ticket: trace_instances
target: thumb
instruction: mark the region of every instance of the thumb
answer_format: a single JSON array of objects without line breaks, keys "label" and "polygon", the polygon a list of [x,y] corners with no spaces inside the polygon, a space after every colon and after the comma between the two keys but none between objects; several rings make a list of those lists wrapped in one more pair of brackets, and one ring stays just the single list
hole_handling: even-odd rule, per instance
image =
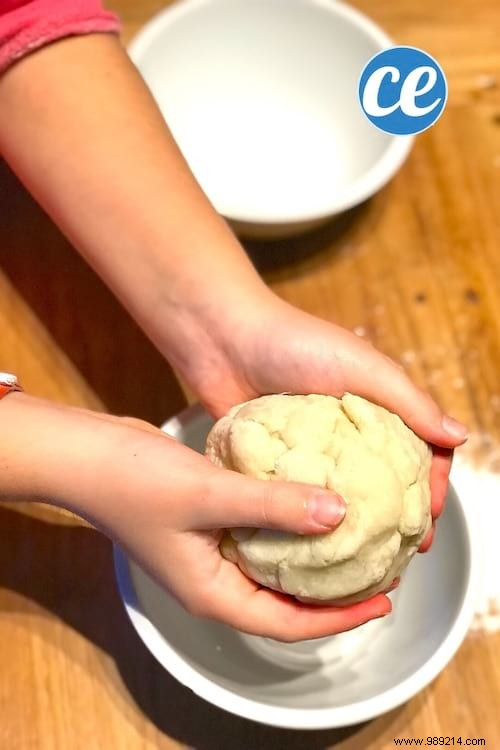
[{"label": "thumb", "polygon": [[379,352],[372,345],[358,339],[353,345],[352,336],[349,340],[351,346],[338,354],[342,367],[346,390],[366,398],[385,407],[396,414],[418,435],[426,441],[445,448],[453,448],[465,442],[468,430],[465,426],[450,416],[444,414],[430,395],[421,390],[413,383],[404,370],[388,357]]},{"label": "thumb", "polygon": [[240,527],[251,527],[277,529],[302,534],[315,534],[326,533],[337,527],[344,519],[346,508],[344,500],[337,494],[317,486],[292,482],[269,481],[250,478],[229,470],[220,469],[214,472],[208,481],[208,487],[199,508],[193,511],[197,515],[193,526],[198,529]]}]

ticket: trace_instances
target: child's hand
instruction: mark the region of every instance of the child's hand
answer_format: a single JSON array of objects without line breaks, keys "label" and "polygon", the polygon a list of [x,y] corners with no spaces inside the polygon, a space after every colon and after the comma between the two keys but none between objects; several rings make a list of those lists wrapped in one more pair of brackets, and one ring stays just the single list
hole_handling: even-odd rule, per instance
[{"label": "child's hand", "polygon": [[348,332],[305,314],[278,300],[263,284],[242,249],[194,179],[153,100],[118,41],[103,33],[62,40],[26,57],[1,77],[0,109],[9,115],[0,119],[0,149],[3,156],[76,247],[105,280],[152,339],[214,414],[219,415],[236,403],[260,394],[284,391],[340,394],[347,390],[368,397],[397,413],[419,436],[438,446],[432,472],[433,512],[436,518],[442,508],[450,462],[450,451],[466,438],[461,425],[442,422],[443,416],[431,398],[418,390],[395,364]]},{"label": "child's hand", "polygon": [[9,455],[1,479],[3,497],[35,498],[65,507],[84,517],[122,545],[131,556],[193,614],[218,620],[247,632],[286,641],[309,639],[348,630],[391,611],[390,602],[384,594],[345,608],[308,606],[258,586],[220,555],[218,546],[222,527],[244,526],[282,529],[298,533],[318,534],[331,530],[342,521],[345,508],[342,500],[332,493],[307,485],[255,480],[227,470],[217,469],[209,461],[146,423],[51,405],[21,394],[12,394],[0,403],[2,422],[9,425]]},{"label": "child's hand", "polygon": [[[431,472],[432,514],[436,520],[443,510],[453,448],[465,441],[467,432],[465,427],[443,414],[430,396],[416,387],[400,367],[365,341],[348,331],[307,314],[273,297],[264,295],[245,312],[243,298],[238,311],[238,326],[231,327],[231,314],[221,317],[219,344],[214,335],[211,351],[199,354],[196,367],[189,368],[183,374],[210,411],[217,416],[224,414],[232,405],[268,393],[290,392],[341,395],[345,392],[352,392],[379,404],[398,414],[409,427],[422,438],[435,446]],[[434,527],[421,545],[421,551],[426,551],[432,542]]]},{"label": "child's hand", "polygon": [[[291,308],[268,292],[240,247],[193,178],[149,93],[118,42],[103,33],[53,43],[12,67],[0,83],[0,109],[9,115],[0,119],[0,145],[3,156],[78,249],[114,291],[151,338],[215,415],[221,415],[232,405],[260,394],[278,392],[358,393],[393,410],[423,438],[445,450],[436,451],[432,478],[433,512],[436,517],[442,508],[452,449],[465,439],[459,425],[444,424],[438,407],[383,356],[349,333]],[[345,630],[389,610],[390,604],[383,595],[346,609],[314,609],[261,589],[247,580],[234,565],[221,559],[211,528],[241,524],[272,526],[315,533],[303,510],[312,488],[281,489],[210,468],[204,459],[163,436],[107,418],[43,404],[20,394],[12,394],[0,404],[6,432],[2,444],[0,496],[45,499],[69,507],[93,520],[115,538],[192,611],[220,619],[247,630],[291,641]]]}]

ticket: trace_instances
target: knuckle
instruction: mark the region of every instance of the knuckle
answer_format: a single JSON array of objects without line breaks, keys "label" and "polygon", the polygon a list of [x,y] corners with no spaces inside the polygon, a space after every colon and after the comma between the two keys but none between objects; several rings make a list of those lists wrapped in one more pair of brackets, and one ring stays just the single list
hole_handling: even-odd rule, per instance
[{"label": "knuckle", "polygon": [[276,522],[279,517],[279,509],[283,498],[281,488],[270,480],[265,482],[261,492],[261,496],[260,511],[262,523],[264,528],[273,528],[276,524]]},{"label": "knuckle", "polygon": [[224,486],[221,482],[224,478],[221,474],[220,470],[213,469],[213,466],[207,464],[206,470],[198,471],[196,476],[197,494],[200,500],[200,507],[207,509],[214,507],[219,503],[224,492]]},{"label": "knuckle", "polygon": [[[225,469],[219,469],[206,460],[205,462],[197,463],[196,470],[191,476],[190,481],[191,496],[194,500],[184,508],[185,515],[190,518],[196,528],[207,528],[214,529],[225,528],[239,523],[227,523],[238,516],[239,501],[238,496],[238,484],[230,474],[235,474]],[[246,480],[242,475],[237,475],[237,479]]]},{"label": "knuckle", "polygon": [[421,391],[422,395],[425,399],[427,403],[427,407],[436,419],[441,417],[441,410],[439,406],[429,393],[424,392],[426,391]]},{"label": "knuckle", "polygon": [[410,380],[403,365],[391,357],[383,353],[381,353],[387,365],[404,380]]},{"label": "knuckle", "polygon": [[274,636],[275,640],[279,640],[278,641],[283,643],[290,644],[298,642],[299,638],[296,636],[290,633],[281,633]]},{"label": "knuckle", "polygon": [[183,604],[189,614],[197,618],[211,618],[213,615],[213,603],[210,597],[202,592],[197,592],[191,599]]},{"label": "knuckle", "polygon": [[293,630],[289,629],[291,626],[282,625],[282,629],[278,632],[269,637],[271,637],[275,640],[284,643],[290,644],[299,642],[301,639],[300,635]]},{"label": "knuckle", "polygon": [[300,627],[297,621],[297,615],[295,611],[292,612],[286,612],[282,613],[279,622],[273,623],[269,629],[271,632],[266,636],[283,643],[295,643],[304,639],[304,633],[300,633]]}]

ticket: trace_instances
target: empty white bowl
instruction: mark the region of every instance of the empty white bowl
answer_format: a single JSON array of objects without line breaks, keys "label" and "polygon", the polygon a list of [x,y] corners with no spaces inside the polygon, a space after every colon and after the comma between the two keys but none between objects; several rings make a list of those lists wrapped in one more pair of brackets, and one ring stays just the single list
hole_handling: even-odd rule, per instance
[{"label": "empty white bowl", "polygon": [[230,220],[237,231],[252,236],[283,236],[313,228],[370,197],[392,177],[408,154],[412,141],[411,137],[387,135],[374,127],[362,113],[358,99],[358,79],[365,64],[375,53],[392,44],[382,30],[357,10],[334,0],[181,0],[153,17],[130,43],[129,53],[150,88],[192,170],[217,210]]},{"label": "empty white bowl", "polygon": [[[479,584],[479,566],[477,554],[471,555],[473,537],[476,533],[472,518],[455,490],[451,490],[431,553],[417,556],[411,563],[398,590],[392,594],[395,609],[390,616],[341,635],[291,645],[247,635],[217,623],[194,618],[116,548],[115,555],[118,583],[126,609],[139,635],[149,650],[172,675],[202,698],[232,713],[266,724],[289,728],[312,729],[340,727],[365,721],[392,709],[406,701],[433,680],[450,660],[464,638],[472,618]],[[201,452],[212,420],[198,407],[194,407],[167,422],[164,430]]]}]

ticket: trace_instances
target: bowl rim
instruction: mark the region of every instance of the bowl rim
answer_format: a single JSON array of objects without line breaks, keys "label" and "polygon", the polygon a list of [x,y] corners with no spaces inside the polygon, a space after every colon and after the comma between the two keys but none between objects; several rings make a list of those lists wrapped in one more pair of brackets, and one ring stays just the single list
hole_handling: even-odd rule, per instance
[{"label": "bowl rim", "polygon": [[[271,705],[241,696],[229,689],[216,684],[196,670],[174,649],[142,611],[132,580],[128,559],[118,546],[114,544],[114,563],[118,587],[127,615],[140,638],[159,663],[182,684],[193,691],[197,696],[222,709],[244,718],[275,727],[305,730],[314,730],[345,727],[372,719],[398,707],[413,697],[434,680],[450,661],[465,638],[475,611],[482,571],[482,560],[477,552],[481,548],[478,542],[479,526],[472,508],[468,506],[453,484],[453,489],[461,515],[469,552],[468,567],[460,609],[452,626],[434,653],[418,670],[398,684],[378,695],[342,707],[320,708],[290,708]],[[200,405],[194,405],[169,419],[163,426],[164,431],[175,436],[183,426],[190,423],[193,419],[206,413]]]},{"label": "bowl rim", "polygon": [[[343,190],[341,195],[335,198],[328,207],[305,213],[281,211],[256,216],[253,212],[240,209],[236,212],[226,211],[222,205],[217,206],[218,211],[230,221],[242,223],[273,225],[299,225],[325,220],[364,202],[386,185],[397,172],[407,157],[415,140],[414,136],[395,135],[386,133],[389,139],[386,147],[371,167]],[[129,43],[127,48],[129,56],[139,70],[141,57],[154,39],[179,18],[191,12],[195,12],[199,7],[210,4],[213,0],[177,0],[172,4],[161,10],[142,26]],[[307,0],[311,5],[323,8],[348,21],[357,32],[372,40],[379,47],[378,51],[394,46],[394,41],[369,17],[341,0]]]}]

